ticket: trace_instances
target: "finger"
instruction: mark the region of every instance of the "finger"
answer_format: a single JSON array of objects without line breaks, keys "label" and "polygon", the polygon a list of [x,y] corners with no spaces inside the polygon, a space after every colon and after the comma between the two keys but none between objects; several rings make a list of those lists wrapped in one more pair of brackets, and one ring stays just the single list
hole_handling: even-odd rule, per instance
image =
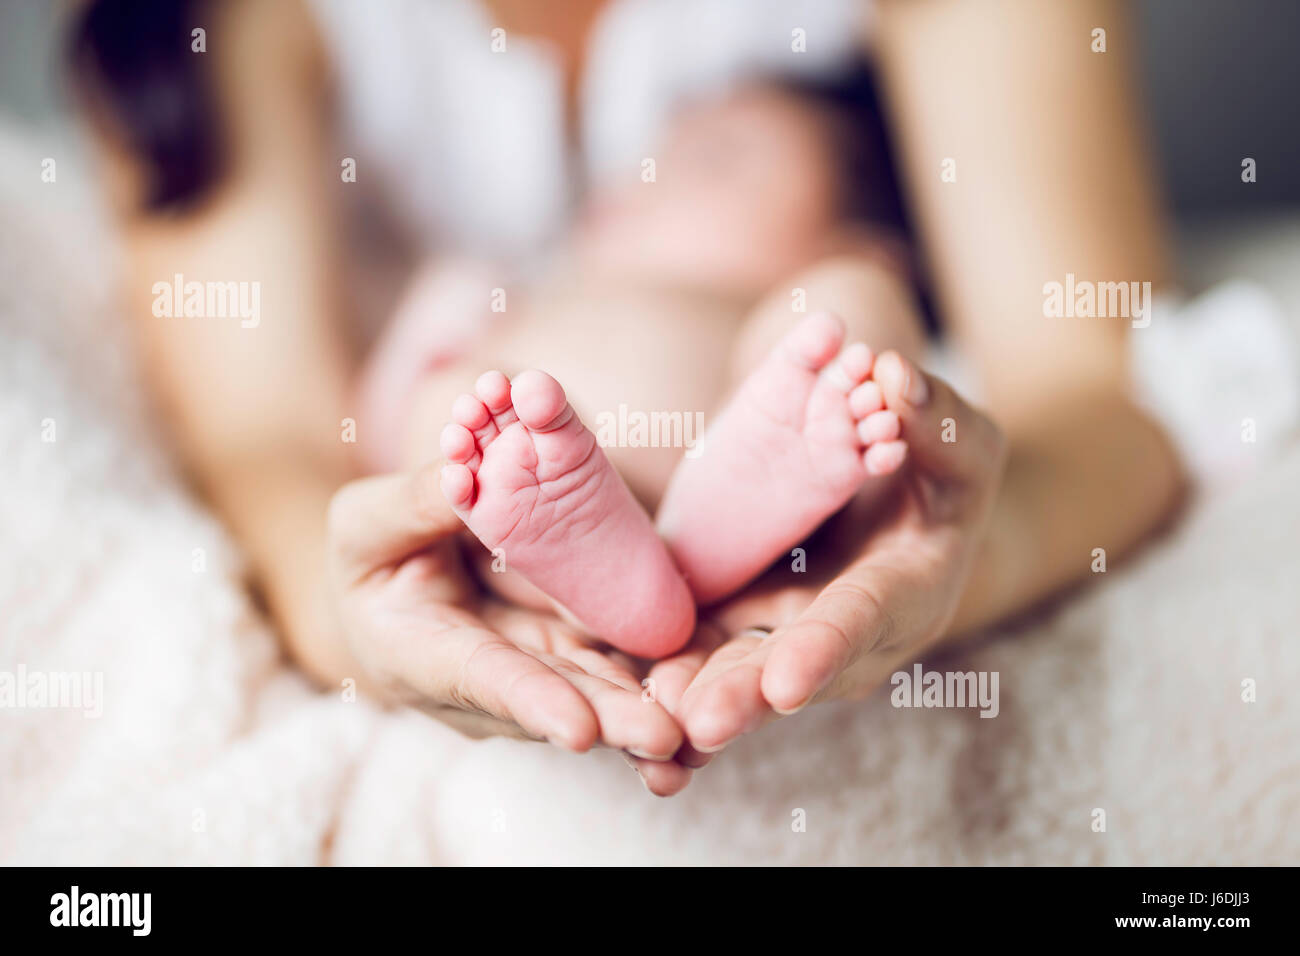
[{"label": "finger", "polygon": [[656,662],[651,668],[643,684],[646,694],[658,702],[670,713],[675,713],[686,690],[704,667],[710,657],[726,640],[726,632],[713,622],[699,621],[695,636],[685,649],[672,657]]},{"label": "finger", "polygon": [[679,754],[678,759],[688,766],[699,766],[708,761],[700,758],[716,753],[736,738],[761,726],[771,718],[771,710],[761,691],[763,667],[770,649],[766,645],[766,635],[759,636],[750,632],[736,637],[724,644],[710,659],[683,696],[677,715],[692,750]]},{"label": "finger", "polygon": [[632,668],[630,660],[617,651],[596,649],[561,622],[509,608],[490,606],[485,611],[488,623],[504,634],[527,654],[532,655],[569,683],[587,704],[595,718],[595,742],[617,749],[628,749],[650,760],[668,760],[680,746],[682,737],[676,722],[651,698],[646,696]]},{"label": "finger", "polygon": [[[942,380],[927,374],[896,352],[890,351],[878,357],[873,372],[873,379],[880,387],[887,408],[898,416],[908,455],[931,474],[955,479],[974,480],[1001,466],[1002,437],[995,424],[985,415],[973,408]],[[872,447],[876,460],[868,459],[868,468],[891,469],[901,463],[903,449],[894,447],[894,442]]]},{"label": "finger", "polygon": [[721,752],[721,747],[717,750],[707,752],[698,750],[690,743],[688,739],[675,757],[674,762],[685,768],[692,770],[700,769],[706,766]]},{"label": "finger", "polygon": [[[696,698],[700,696],[700,687],[717,676],[727,667],[765,645],[767,636],[782,625],[793,621],[808,608],[818,593],[818,587],[792,586],[783,580],[756,587],[712,610],[710,616],[701,623],[701,633],[697,634],[697,643],[687,648],[687,659]],[[677,761],[691,768],[700,768],[709,763],[717,751],[702,752],[693,746],[688,731],[688,742],[677,755]],[[683,690],[678,701],[673,701],[678,678],[673,674],[660,681],[665,690],[661,697],[672,712],[682,719],[680,699],[686,697]],[[651,677],[657,677],[678,663],[670,659],[652,668]],[[703,666],[698,660],[698,652],[709,652],[710,660]],[[725,650],[715,656],[712,651],[727,643]],[[728,643],[727,636],[737,635],[736,641]],[[701,736],[711,736],[702,729]],[[712,706],[706,701],[701,708]],[[702,722],[710,718],[698,717]]]},{"label": "finger", "polygon": [[644,689],[629,663],[618,651],[603,651],[576,639],[571,642],[565,641],[556,641],[551,653],[570,661],[591,676],[597,677],[630,692],[640,695]]},{"label": "finger", "polygon": [[426,703],[415,708],[429,714],[466,737],[475,740],[505,737],[530,742],[547,742],[526,732],[515,723],[502,720],[477,712],[466,711],[444,706],[436,707]]},{"label": "finger", "polygon": [[624,754],[624,758],[638,773],[647,789],[656,796],[669,797],[681,792],[689,783],[693,774],[691,770],[675,762],[654,762]]},{"label": "finger", "polygon": [[773,635],[761,680],[761,693],[773,710],[784,715],[799,711],[859,656],[889,641],[892,623],[881,602],[875,595],[878,588],[869,571],[852,569],[826,588],[806,611],[792,624]]},{"label": "finger", "polygon": [[429,466],[415,472],[384,475],[352,481],[336,492],[329,506],[329,531],[336,568],[349,581],[356,581],[379,568],[387,566],[457,532],[463,527],[438,488],[438,468]]},{"label": "finger", "polygon": [[[699,621],[695,637],[684,651],[654,665],[643,683],[647,694],[656,699],[673,715],[678,711],[684,693],[704,667],[710,656],[726,641],[726,631],[712,621]],[[699,752],[686,740],[675,755],[673,763],[687,771],[687,777],[680,781],[666,773],[642,774],[648,788],[660,795],[671,795],[660,791],[666,786],[664,778],[669,777],[667,782],[684,786],[689,780],[690,768],[702,767],[711,761],[713,755]]]},{"label": "finger", "polygon": [[[593,677],[598,677],[626,690],[641,696],[643,703],[653,703],[657,700],[663,706],[667,706],[663,699],[657,696],[658,682],[650,679],[642,683],[637,682],[629,661],[616,652],[602,653],[583,643],[575,642],[572,646],[557,648],[557,652],[572,661]],[[625,751],[622,756],[638,773],[647,789],[657,796],[672,796],[684,789],[691,779],[691,770],[674,761],[653,760],[635,756]],[[689,677],[684,677],[682,687],[689,682]],[[670,677],[666,679],[671,686],[674,678]]]},{"label": "finger", "polygon": [[608,746],[651,761],[669,761],[683,744],[682,731],[675,720],[659,704],[643,695],[639,686],[630,689],[587,673],[576,665],[561,658],[546,658],[547,662],[583,696],[596,716],[599,741]]},{"label": "finger", "polygon": [[464,624],[405,643],[404,659],[395,663],[393,672],[406,675],[404,683],[412,698],[408,702],[427,710],[447,707],[478,713],[519,726],[528,735],[579,752],[587,750],[598,740],[600,729],[595,710],[572,682],[543,661],[517,648],[488,629]]}]

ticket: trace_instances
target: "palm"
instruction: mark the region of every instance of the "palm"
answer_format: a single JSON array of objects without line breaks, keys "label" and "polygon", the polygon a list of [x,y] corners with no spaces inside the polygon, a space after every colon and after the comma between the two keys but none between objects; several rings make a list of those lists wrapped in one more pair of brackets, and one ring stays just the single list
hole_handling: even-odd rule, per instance
[{"label": "palm", "polygon": [[617,651],[593,647],[568,625],[553,615],[520,608],[480,595],[463,572],[453,548],[439,546],[413,556],[358,583],[344,609],[369,630],[383,633],[383,642],[371,642],[358,649],[384,659],[368,661],[372,672],[383,676],[387,662],[416,663],[421,680],[411,687],[409,665],[392,675],[397,691],[413,704],[472,736],[499,734],[550,740],[574,750],[584,750],[596,743],[667,757],[676,749],[681,737],[667,712],[642,700],[642,690],[632,662]]},{"label": "palm", "polygon": [[[656,665],[650,677],[668,676],[680,689],[672,706],[692,745],[707,753],[783,714],[795,711],[815,697],[857,697],[871,691],[941,635],[954,614],[988,517],[1000,467],[1002,448],[996,431],[979,413],[960,405],[984,446],[968,445],[946,461],[947,449],[929,447],[924,460],[912,461],[886,498],[863,496],[806,546],[807,572],[780,565],[748,590],[711,610],[712,627],[702,627],[693,644],[675,658]],[[687,747],[680,759],[692,767],[707,762],[704,754]]]}]

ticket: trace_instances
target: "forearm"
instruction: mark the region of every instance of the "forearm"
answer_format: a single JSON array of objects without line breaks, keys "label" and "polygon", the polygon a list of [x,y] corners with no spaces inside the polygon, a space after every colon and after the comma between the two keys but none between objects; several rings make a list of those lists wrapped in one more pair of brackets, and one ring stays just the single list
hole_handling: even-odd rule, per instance
[{"label": "forearm", "polygon": [[[293,657],[312,677],[332,683],[354,671],[346,659],[326,603],[324,551],[327,505],[334,491],[355,475],[350,444],[343,442],[344,419],[355,414],[347,401],[348,359],[336,327],[328,286],[322,281],[286,281],[280,277],[296,264],[282,253],[266,257],[279,264],[263,287],[263,321],[255,328],[241,328],[237,323],[153,319],[140,299],[128,302],[129,313],[137,317],[142,359],[160,412],[169,424],[170,437],[193,482],[230,529],[249,559],[252,580]],[[196,275],[257,275],[237,254],[201,255],[179,240],[170,247],[176,270]],[[132,291],[147,289],[149,275],[167,274],[153,249],[142,250]],[[238,250],[250,246],[235,235],[229,243]]]},{"label": "forearm", "polygon": [[1107,569],[1141,543],[1173,512],[1182,496],[1182,474],[1175,453],[1160,428],[1120,394],[1079,394],[1061,399],[1054,407],[1040,407],[1033,424],[1024,422],[1010,432],[1008,462],[985,540],[977,556],[960,606],[946,634],[964,635],[1020,612],[1092,574],[1098,549],[1104,549]]},{"label": "forearm", "polygon": [[[946,326],[979,372],[991,413],[1009,439],[1009,458],[991,523],[950,634],[968,631],[1022,610],[1090,573],[1093,549],[1104,548],[1110,562],[1132,549],[1175,506],[1180,482],[1175,456],[1157,428],[1122,397],[1127,366],[1126,317],[1064,322],[1043,316],[1043,286],[1072,274],[1116,282],[1141,281],[1158,290],[1170,274],[1160,201],[1133,84],[1136,37],[1116,0],[1045,3],[1017,0],[975,5],[948,0],[920,3],[891,0],[879,4],[878,57],[909,178],[909,195],[934,271],[935,291]],[[1109,27],[1107,54],[1094,55],[1086,39],[1098,25]],[[946,182],[938,173],[941,163],[952,164],[955,177]],[[958,88],[944,78],[961,75]]]},{"label": "forearm", "polygon": [[327,507],[334,492],[353,475],[346,453],[336,451],[287,442],[271,447],[245,448],[226,453],[199,478],[203,492],[238,540],[248,560],[252,587],[261,596],[290,656],[309,676],[326,686],[336,686],[345,678],[360,678],[359,668],[348,650],[329,595],[326,559]]}]

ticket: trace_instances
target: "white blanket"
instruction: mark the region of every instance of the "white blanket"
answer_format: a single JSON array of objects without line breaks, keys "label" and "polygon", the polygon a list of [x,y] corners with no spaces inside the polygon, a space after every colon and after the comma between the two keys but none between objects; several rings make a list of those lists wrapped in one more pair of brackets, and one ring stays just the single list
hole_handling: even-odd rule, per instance
[{"label": "white blanket", "polygon": [[1300,644],[1300,448],[1280,434],[1254,446],[1261,465],[1238,483],[1201,500],[1171,536],[1005,634],[929,667],[1000,672],[1000,714],[984,720],[973,710],[893,709],[885,692],[864,703],[817,706],[732,746],[678,798],[659,801],[613,753],[579,756],[511,741],[468,742],[418,714],[382,712],[339,691],[316,692],[280,660],[272,634],[244,596],[237,553],[215,522],[184,490],[147,417],[102,277],[111,273],[111,250],[97,235],[65,181],[86,171],[60,166],[60,185],[40,186],[28,158],[0,155],[0,441],[0,679],[90,674],[103,688],[74,707],[0,706],[0,863],[1113,863],[1300,863]]}]

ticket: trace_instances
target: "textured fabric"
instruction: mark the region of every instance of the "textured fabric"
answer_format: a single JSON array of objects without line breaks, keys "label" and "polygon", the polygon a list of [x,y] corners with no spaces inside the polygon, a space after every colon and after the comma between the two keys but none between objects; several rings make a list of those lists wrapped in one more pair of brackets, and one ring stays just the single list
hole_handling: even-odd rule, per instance
[{"label": "textured fabric", "polygon": [[[60,166],[60,185],[39,193],[29,186],[32,156],[16,157],[0,135],[0,599],[0,669],[102,673],[102,716],[72,710],[0,709],[0,863],[456,863],[601,862],[764,863],[1295,863],[1300,860],[1299,644],[1300,598],[1300,449],[1291,437],[1259,446],[1259,467],[1234,487],[1205,496],[1172,536],[997,639],[927,667],[1000,672],[1000,714],[983,720],[972,710],[894,710],[885,692],[861,703],[817,706],[730,747],[677,799],[653,799],[615,754],[576,756],[512,741],[467,742],[417,713],[387,713],[308,686],[279,659],[272,635],[244,597],[237,554],[213,519],[186,494],[162,450],[160,433],[141,412],[123,335],[101,280],[113,261]],[[1257,702],[1241,700],[1245,679],[1257,682]],[[1106,832],[1092,831],[1096,808],[1106,812]],[[41,440],[46,419],[56,422],[55,441]]]}]

